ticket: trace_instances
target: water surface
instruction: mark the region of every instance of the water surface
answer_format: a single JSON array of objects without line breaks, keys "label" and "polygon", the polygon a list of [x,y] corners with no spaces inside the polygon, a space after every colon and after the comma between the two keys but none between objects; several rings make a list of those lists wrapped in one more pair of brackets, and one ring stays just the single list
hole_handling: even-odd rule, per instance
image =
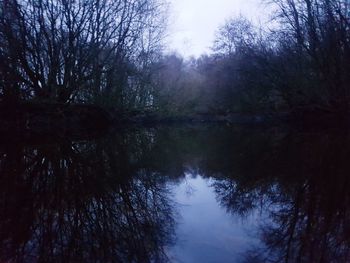
[{"label": "water surface", "polygon": [[0,148],[0,262],[214,262],[350,262],[349,246],[350,238],[350,176],[350,137],[346,132],[332,131],[310,131],[281,128],[265,128],[213,126],[191,126],[183,127],[130,128],[116,131],[102,138],[88,140],[64,139],[33,143],[29,141],[2,141]]}]

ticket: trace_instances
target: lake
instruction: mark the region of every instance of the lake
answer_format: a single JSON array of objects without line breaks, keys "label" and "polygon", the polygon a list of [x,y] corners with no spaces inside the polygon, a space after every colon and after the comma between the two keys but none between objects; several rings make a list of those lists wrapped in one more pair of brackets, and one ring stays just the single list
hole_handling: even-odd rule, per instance
[{"label": "lake", "polygon": [[240,262],[244,263],[269,262],[350,262],[350,134],[344,131],[328,130],[310,130],[282,127],[248,127],[217,125],[180,125],[182,126],[130,127],[112,131],[100,138],[82,139],[61,138],[36,140],[2,140],[0,144],[0,262],[172,262],[176,263],[219,262]]}]

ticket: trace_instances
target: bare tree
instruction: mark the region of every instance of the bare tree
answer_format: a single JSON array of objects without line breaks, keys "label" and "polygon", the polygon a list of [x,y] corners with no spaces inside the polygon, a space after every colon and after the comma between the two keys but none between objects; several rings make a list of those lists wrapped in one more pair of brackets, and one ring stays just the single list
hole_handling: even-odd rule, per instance
[{"label": "bare tree", "polygon": [[307,73],[316,76],[317,82],[312,84],[317,87],[319,93],[323,93],[327,104],[331,107],[347,111],[349,104],[349,92],[348,87],[349,83],[349,60],[350,40],[349,42],[350,30],[349,7],[347,1],[338,0],[334,1],[324,0],[276,0],[271,1],[278,6],[279,13],[276,17],[277,21],[281,22],[280,31],[288,38],[290,43],[294,43],[296,50],[298,50],[298,55],[308,62],[308,73],[304,72],[304,78],[308,78]]},{"label": "bare tree", "polygon": [[110,95],[114,91],[123,88],[127,82],[128,70],[127,64],[132,62],[132,57],[137,49],[140,38],[145,38],[145,30],[156,26],[156,21],[151,19],[160,11],[162,3],[155,0],[133,0],[129,1],[119,0],[100,0],[96,1],[84,0],[72,1],[66,0],[52,1],[54,0],[26,1],[16,0],[12,1],[2,0],[1,5],[0,34],[1,40],[0,53],[3,58],[1,74],[2,93],[5,94],[10,87],[9,82],[16,86],[21,99],[33,98],[50,101],[66,102],[91,100],[101,94]]}]

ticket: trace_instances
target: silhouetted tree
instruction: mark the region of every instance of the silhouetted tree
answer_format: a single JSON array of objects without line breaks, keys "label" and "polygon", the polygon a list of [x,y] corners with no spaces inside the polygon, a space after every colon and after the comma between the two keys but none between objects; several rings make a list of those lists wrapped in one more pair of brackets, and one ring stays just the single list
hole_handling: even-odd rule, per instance
[{"label": "silhouetted tree", "polygon": [[[1,88],[2,100],[6,100],[10,96],[20,99],[37,99],[42,101],[59,102],[86,101],[91,102],[107,103],[109,97],[114,99],[112,105],[127,105],[127,88],[134,89],[129,86],[129,77],[137,74],[131,71],[136,62],[134,56],[150,56],[152,52],[157,52],[158,47],[161,43],[164,25],[159,21],[162,16],[165,6],[163,2],[151,0],[115,1],[104,0],[94,1],[53,1],[49,0],[35,1],[10,1],[2,0],[0,4],[0,22]],[[106,100],[102,101],[101,96]]]}]

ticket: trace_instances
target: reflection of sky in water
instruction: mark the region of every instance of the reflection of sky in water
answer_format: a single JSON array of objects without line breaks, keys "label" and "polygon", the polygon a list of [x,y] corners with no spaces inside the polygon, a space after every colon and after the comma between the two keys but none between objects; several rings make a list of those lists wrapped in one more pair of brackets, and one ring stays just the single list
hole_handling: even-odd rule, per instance
[{"label": "reflection of sky in water", "polygon": [[228,214],[225,209],[220,206],[216,199],[214,191],[210,186],[212,180],[203,178],[199,175],[189,175],[178,185],[174,187],[175,199],[179,206],[180,220],[176,231],[177,241],[175,246],[170,249],[169,254],[172,262],[187,263],[196,262],[239,262],[242,258],[244,252],[253,246],[258,244],[258,239],[253,237],[256,230],[257,220],[257,212],[253,215],[243,218],[237,215]]},{"label": "reflection of sky in water", "polygon": [[350,201],[349,155],[350,151],[350,138],[348,133],[274,133],[254,129],[254,133],[220,126],[215,128],[177,129],[172,128],[145,130],[139,133],[109,137],[98,142],[73,143],[69,141],[39,146],[23,145],[4,145],[0,150],[0,262],[168,262],[163,252],[170,257],[170,263],[252,262],[305,262],[350,263],[349,243]]}]

